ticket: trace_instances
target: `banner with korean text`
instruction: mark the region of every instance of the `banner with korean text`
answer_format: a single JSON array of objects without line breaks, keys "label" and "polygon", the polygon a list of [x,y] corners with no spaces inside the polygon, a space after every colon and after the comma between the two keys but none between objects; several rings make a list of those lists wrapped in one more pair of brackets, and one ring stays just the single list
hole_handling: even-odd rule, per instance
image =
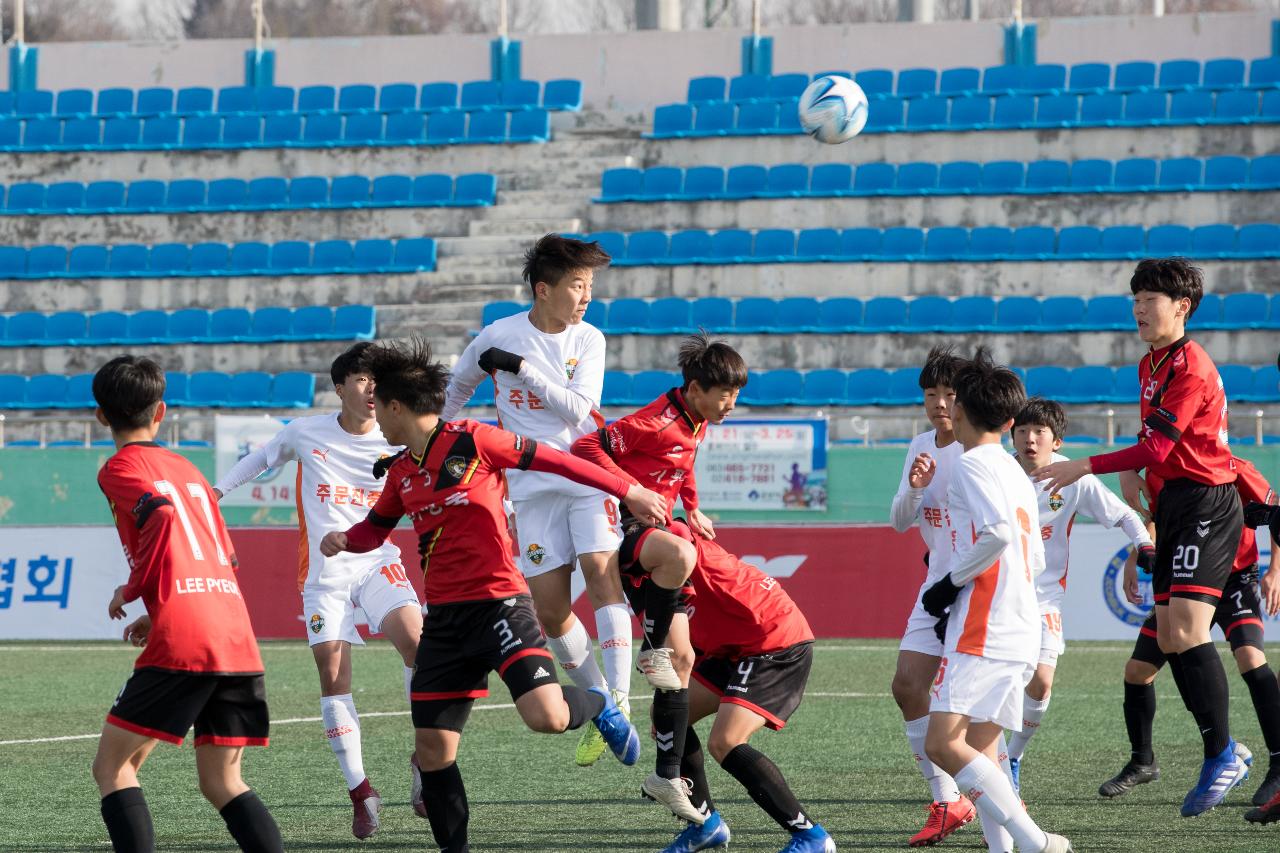
[{"label": "banner with korean text", "polygon": [[827,422],[823,419],[754,420],[734,419],[721,425],[711,425],[698,451],[695,471],[700,507],[706,510],[827,510]]}]

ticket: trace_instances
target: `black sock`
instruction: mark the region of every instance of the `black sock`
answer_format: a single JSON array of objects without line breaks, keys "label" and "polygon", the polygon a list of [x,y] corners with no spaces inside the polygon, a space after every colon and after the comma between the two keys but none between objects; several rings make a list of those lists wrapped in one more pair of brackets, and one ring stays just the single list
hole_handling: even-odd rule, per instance
[{"label": "black sock", "polygon": [[1156,711],[1156,696],[1153,684],[1134,684],[1125,682],[1123,707],[1126,726],[1131,747],[1132,760],[1138,764],[1149,765],[1155,761],[1152,745],[1152,734],[1153,722]]},{"label": "black sock", "polygon": [[599,694],[585,690],[573,685],[561,685],[564,699],[569,708],[570,719],[566,730],[579,729],[583,724],[595,718],[605,708],[605,698]]},{"label": "black sock", "polygon": [[683,756],[680,767],[680,775],[690,780],[692,788],[690,798],[693,805],[706,816],[716,809],[711,797],[705,772],[704,755],[699,737],[693,727],[689,726],[686,732]]},{"label": "black sock", "polygon": [[663,778],[674,779],[681,776],[680,768],[685,749],[689,718],[688,689],[674,691],[655,691],[652,709],[652,717],[657,747],[656,773]]},{"label": "black sock", "polygon": [[785,831],[794,833],[812,827],[811,821],[778,768],[770,759],[747,744],[741,744],[732,750],[721,763],[722,768],[743,785],[752,799]]},{"label": "black sock", "polygon": [[283,841],[278,827],[267,808],[253,791],[249,790],[234,798],[219,810],[230,833],[244,853],[284,853]]},{"label": "black sock", "polygon": [[1194,705],[1188,700],[1188,707],[1196,717],[1203,741],[1205,758],[1215,757],[1226,749],[1230,741],[1229,724],[1229,691],[1224,667],[1213,643],[1204,643],[1179,654],[1181,661],[1186,689],[1185,702],[1188,697],[1194,697]]},{"label": "black sock", "polygon": [[467,837],[469,811],[465,789],[460,771],[456,762],[442,769],[434,771],[420,771],[424,799],[435,842],[443,853],[468,853],[469,849]]},{"label": "black sock", "polygon": [[652,646],[656,648],[664,647],[673,617],[680,600],[681,593],[680,589],[668,589],[659,586],[650,579],[645,588],[644,617],[644,629]]},{"label": "black sock", "polygon": [[116,853],[151,853],[154,849],[154,830],[148,807],[140,787],[131,787],[118,790],[107,795],[101,799],[101,814]]},{"label": "black sock", "polygon": [[1280,752],[1280,686],[1272,669],[1266,663],[1241,675],[1248,687],[1268,752],[1273,756]]}]

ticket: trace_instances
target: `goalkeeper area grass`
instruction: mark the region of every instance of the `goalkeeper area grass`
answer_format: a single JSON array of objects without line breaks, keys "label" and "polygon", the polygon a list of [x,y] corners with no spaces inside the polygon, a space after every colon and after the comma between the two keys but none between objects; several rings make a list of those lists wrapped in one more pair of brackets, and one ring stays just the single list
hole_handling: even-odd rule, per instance
[{"label": "goalkeeper area grass", "polygon": [[[1177,851],[1280,851],[1280,825],[1249,826],[1242,816],[1266,768],[1267,755],[1245,687],[1223,646],[1231,690],[1233,734],[1256,753],[1254,775],[1216,810],[1193,820],[1179,817],[1178,806],[1200,770],[1200,738],[1167,673],[1159,677],[1155,745],[1163,778],[1113,802],[1097,797],[1098,784],[1116,773],[1129,757],[1122,716],[1122,672],[1129,644],[1075,642],[1061,659],[1051,707],[1022,764],[1023,798],[1043,828],[1069,836],[1078,851]],[[308,646],[300,642],[262,642],[272,723],[270,748],[246,748],[242,771],[278,820],[287,850],[435,850],[428,825],[408,805],[412,735],[398,657],[385,641],[354,650],[354,695],[362,724],[365,771],[383,798],[382,827],[371,839],[358,843],[350,833],[352,807],[319,721],[318,680]],[[470,798],[473,851],[660,851],[682,826],[662,808],[639,797],[640,782],[652,767],[653,743],[646,735],[649,696],[638,672],[634,677],[633,711],[645,745],[638,766],[625,769],[608,754],[592,769],[573,766],[577,731],[557,736],[532,734],[523,727],[500,680],[491,676],[491,697],[477,701],[463,738],[459,760]],[[829,829],[841,850],[898,851],[923,824],[929,790],[914,768],[889,687],[898,645],[893,641],[819,640],[807,696],[783,733],[761,731],[751,742],[776,762],[811,815]],[[98,851],[110,849],[90,768],[105,713],[130,673],[136,650],[122,643],[0,643],[0,851]],[[190,735],[182,748],[160,743],[142,769],[141,780],[155,823],[159,851],[235,851],[221,818],[198,793]],[[788,838],[707,755],[711,791],[733,834],[730,851],[778,851]],[[944,842],[943,849],[986,850],[976,821]],[[709,720],[697,726],[705,745]]]}]

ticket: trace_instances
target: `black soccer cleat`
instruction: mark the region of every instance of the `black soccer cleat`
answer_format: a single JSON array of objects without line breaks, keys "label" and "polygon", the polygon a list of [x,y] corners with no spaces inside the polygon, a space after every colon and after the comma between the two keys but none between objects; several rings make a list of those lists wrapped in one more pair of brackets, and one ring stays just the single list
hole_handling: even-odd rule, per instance
[{"label": "black soccer cleat", "polygon": [[1101,797],[1113,798],[1125,795],[1139,785],[1155,781],[1161,777],[1158,765],[1154,760],[1151,764],[1139,764],[1131,760],[1124,767],[1116,776],[1103,783],[1098,790]]},{"label": "black soccer cleat", "polygon": [[1280,760],[1272,759],[1267,773],[1252,799],[1253,806],[1262,806],[1280,794]]}]

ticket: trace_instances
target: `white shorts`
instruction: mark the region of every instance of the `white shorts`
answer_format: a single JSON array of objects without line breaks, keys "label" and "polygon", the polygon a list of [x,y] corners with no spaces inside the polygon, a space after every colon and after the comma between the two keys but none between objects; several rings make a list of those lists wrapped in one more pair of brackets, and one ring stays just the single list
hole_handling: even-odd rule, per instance
[{"label": "white shorts", "polygon": [[515,503],[516,530],[521,570],[526,577],[534,577],[575,562],[577,555],[599,552],[617,551],[622,541],[618,501],[602,492],[580,497],[549,492]]},{"label": "white shorts", "polygon": [[355,608],[363,609],[371,633],[380,633],[382,624],[388,614],[401,607],[409,606],[420,607],[420,601],[400,563],[372,564],[366,572],[355,575],[349,585],[341,587],[303,587],[303,611],[309,645],[339,640],[358,645],[365,643],[356,629]]},{"label": "white shorts", "polygon": [[961,714],[976,722],[993,722],[1010,731],[1020,731],[1022,727],[1024,690],[1034,673],[1034,666],[1022,662],[999,661],[950,650],[941,661],[937,675],[931,689],[931,711]]},{"label": "white shorts", "polygon": [[1041,614],[1041,644],[1039,656],[1039,663],[1056,668],[1058,657],[1065,652],[1061,611],[1056,608],[1050,608]]},{"label": "white shorts", "polygon": [[944,649],[934,630],[938,620],[923,609],[918,597],[909,617],[906,629],[899,647],[899,651],[909,651],[941,658]]}]

